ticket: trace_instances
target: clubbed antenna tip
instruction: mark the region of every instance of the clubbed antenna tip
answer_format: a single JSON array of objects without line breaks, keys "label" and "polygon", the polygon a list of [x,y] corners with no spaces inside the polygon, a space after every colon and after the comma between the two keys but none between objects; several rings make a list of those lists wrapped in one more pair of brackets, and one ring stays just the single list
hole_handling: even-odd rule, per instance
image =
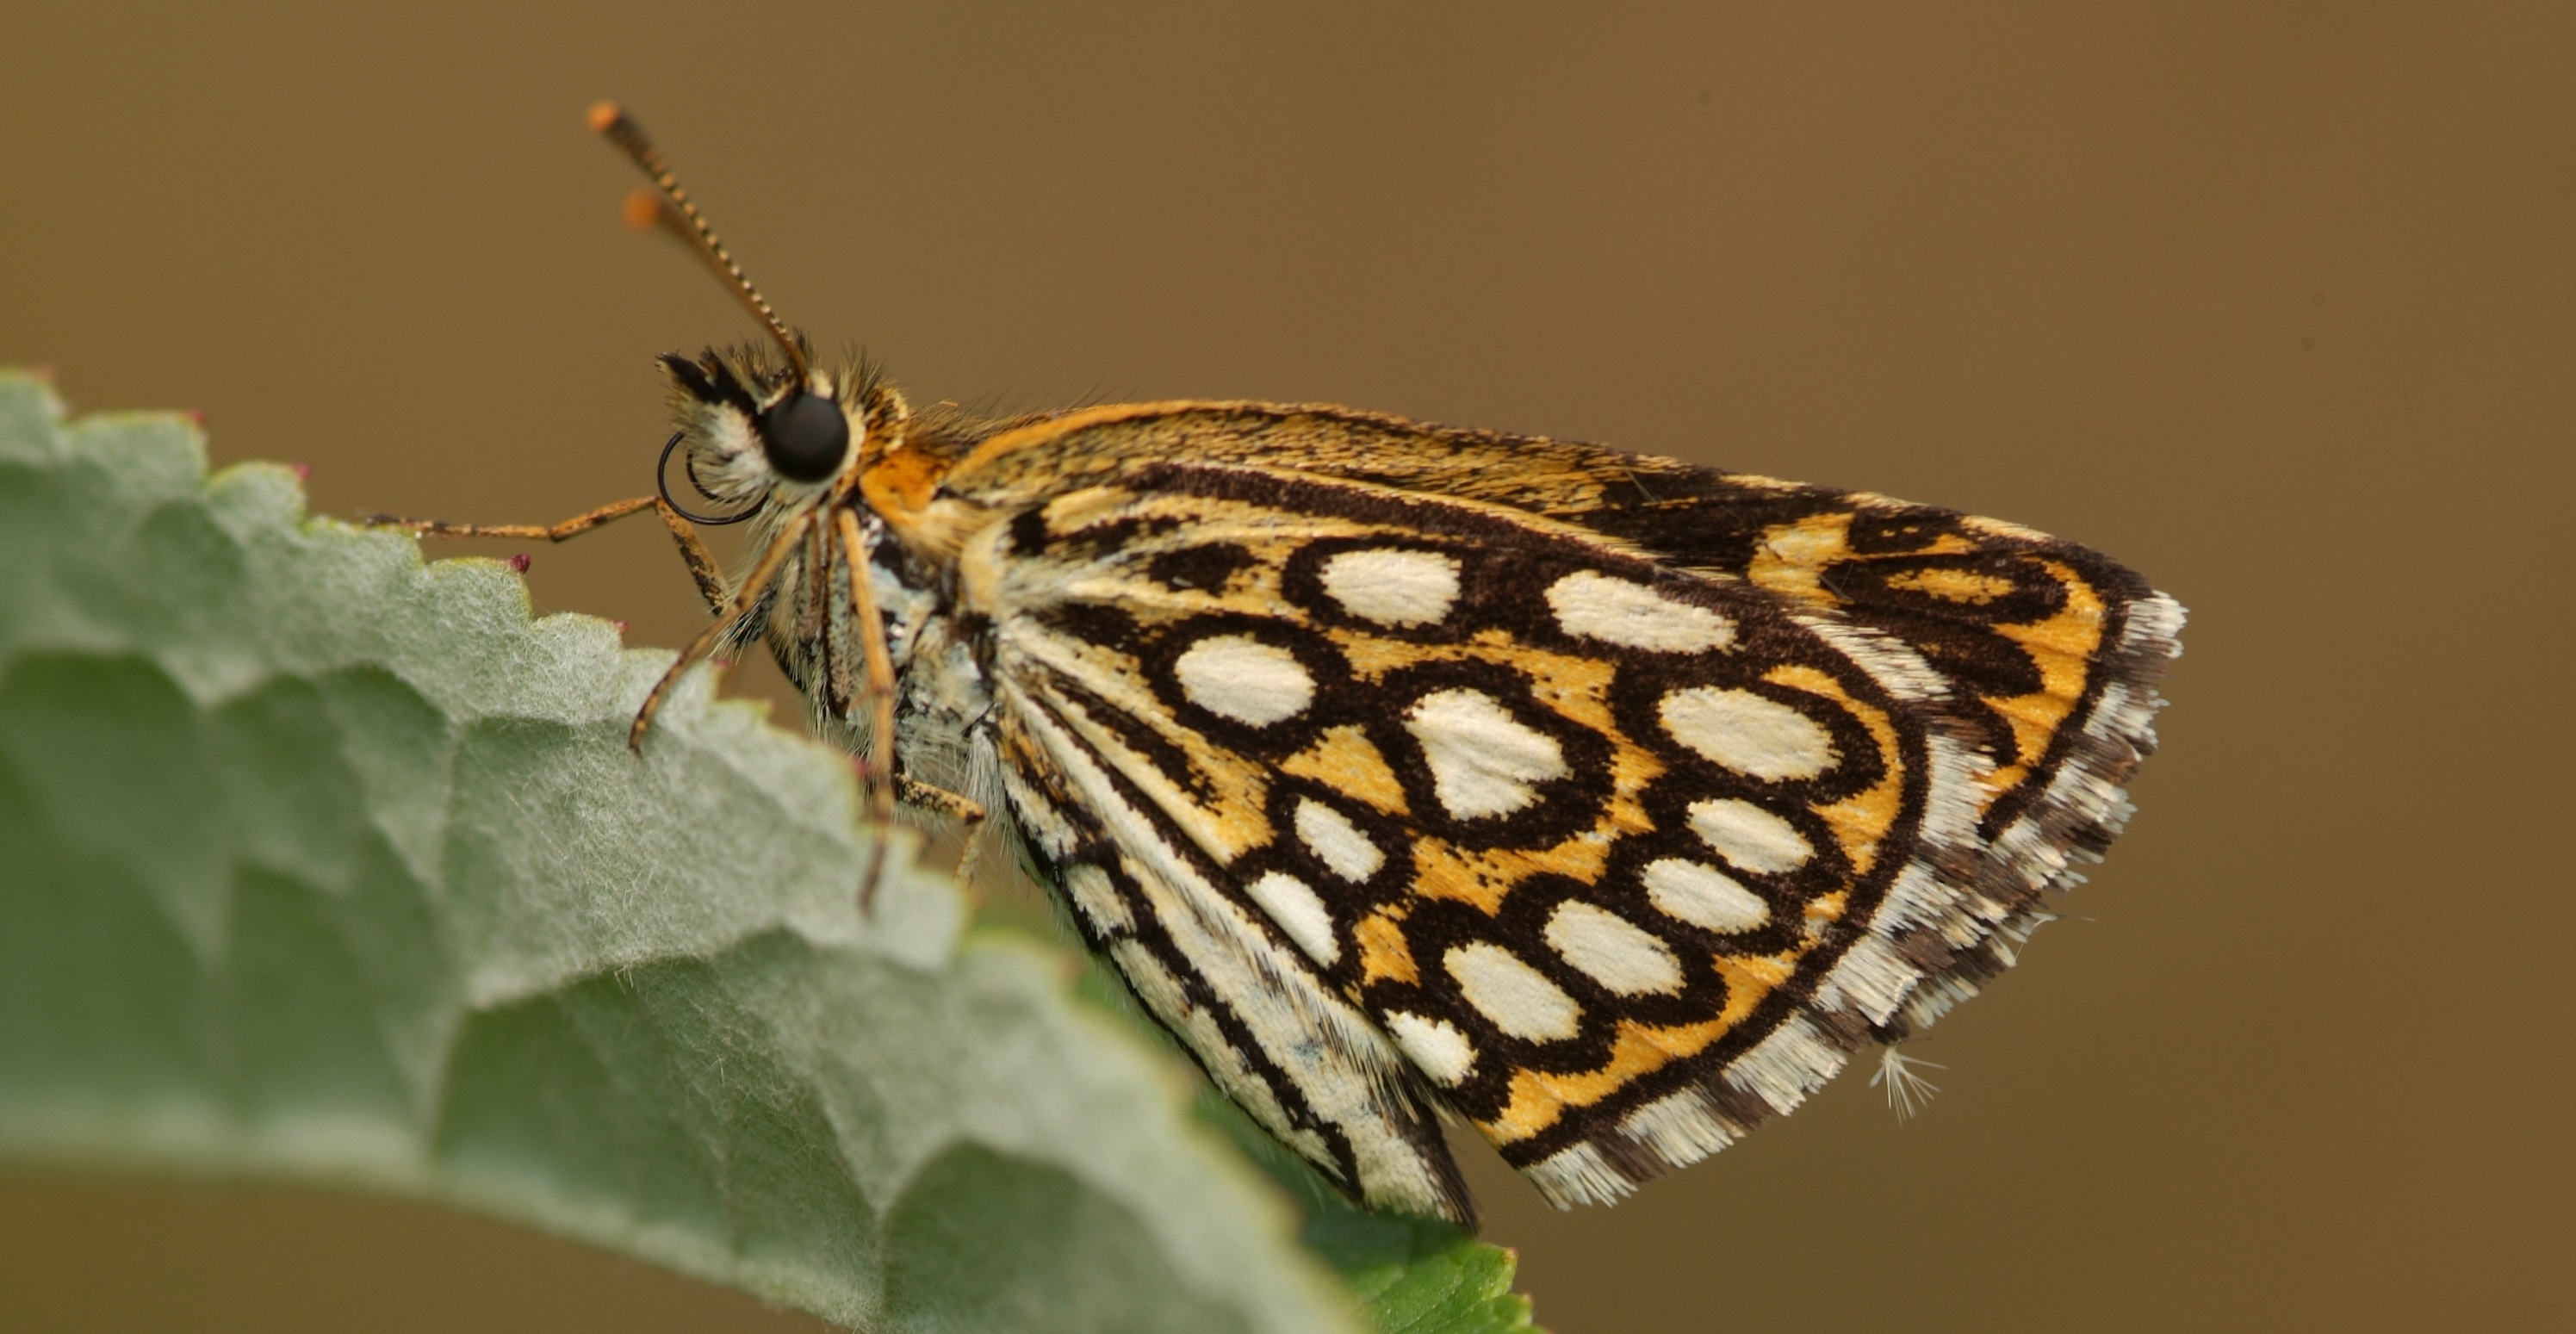
[{"label": "clubbed antenna tip", "polygon": [[[810,367],[801,346],[722,244],[640,126],[613,102],[601,101],[590,109],[587,119],[590,128],[615,144],[653,183],[661,198],[679,217],[674,227],[694,242],[701,255],[772,334],[792,366],[799,391],[810,382]],[[639,206],[631,197],[623,211],[630,225],[637,225]]]}]

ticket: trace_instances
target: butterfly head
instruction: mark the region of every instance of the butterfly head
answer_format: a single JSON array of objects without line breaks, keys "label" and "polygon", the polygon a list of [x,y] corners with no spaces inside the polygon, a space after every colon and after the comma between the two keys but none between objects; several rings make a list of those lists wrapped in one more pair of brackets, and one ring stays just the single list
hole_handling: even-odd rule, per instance
[{"label": "butterfly head", "polygon": [[749,504],[776,488],[810,487],[826,483],[842,471],[865,436],[863,399],[842,392],[852,378],[815,370],[800,378],[792,368],[771,365],[758,351],[708,351],[693,360],[674,354],[661,359],[672,383],[674,407],[692,481],[711,499]]},{"label": "butterfly head", "polygon": [[[691,246],[774,337],[777,362],[764,349],[708,350],[693,361],[673,353],[662,359],[673,385],[679,429],[663,453],[663,498],[700,522],[736,522],[779,502],[810,500],[830,489],[853,467],[867,443],[871,417],[901,415],[899,402],[860,365],[837,372],[815,366],[806,339],[783,323],[723,245],[642,130],[614,104],[602,103],[591,111],[591,126],[623,151],[654,184],[629,200],[628,221],[637,226],[663,226]],[[732,508],[723,516],[697,516],[671,496],[667,475],[670,456],[684,445],[687,478],[701,496]]]},{"label": "butterfly head", "polygon": [[718,507],[723,522],[772,505],[784,508],[820,497],[891,436],[905,414],[899,397],[864,365],[809,370],[800,378],[796,368],[776,363],[761,347],[706,351],[693,359],[672,353],[661,360],[670,381],[676,433],[666,457],[677,452],[689,489]]}]

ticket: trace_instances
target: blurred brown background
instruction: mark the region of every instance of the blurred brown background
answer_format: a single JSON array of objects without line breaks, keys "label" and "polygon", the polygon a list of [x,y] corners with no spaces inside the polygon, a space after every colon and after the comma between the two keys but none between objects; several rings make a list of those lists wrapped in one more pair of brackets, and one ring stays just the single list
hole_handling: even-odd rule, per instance
[{"label": "blurred brown background", "polygon": [[[2568,583],[2562,569],[2576,398],[2576,6],[2533,4],[1670,4],[1604,13],[1545,6],[622,4],[377,8],[10,5],[0,55],[0,362],[49,363],[78,407],[202,407],[218,460],[308,460],[315,510],[541,522],[644,489],[665,428],[651,356],[753,331],[674,246],[619,229],[628,168],[581,129],[588,102],[614,95],[652,127],[759,281],[826,346],[864,341],[916,395],[1011,407],[1184,394],[1332,400],[1462,424],[1573,436],[2011,517],[2117,553],[2194,612],[2134,830],[2018,970],[1932,1035],[1943,1096],[1904,1126],[1852,1075],[1800,1114],[1617,1209],[1558,1216],[1485,1155],[1470,1167],[1545,1323],[1566,1334],[1715,1329],[2533,1329],[2576,1297],[2571,1158]],[[0,1328],[805,1330],[812,1324],[553,1242],[409,1208],[274,1194],[0,1181]],[[637,642],[679,643],[701,615],[665,539],[643,522],[535,556],[539,603],[629,619]]]}]

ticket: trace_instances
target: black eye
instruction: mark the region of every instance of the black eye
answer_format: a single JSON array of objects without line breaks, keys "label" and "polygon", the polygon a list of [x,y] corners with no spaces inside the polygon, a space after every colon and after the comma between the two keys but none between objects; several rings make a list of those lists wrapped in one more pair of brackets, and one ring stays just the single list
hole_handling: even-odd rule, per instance
[{"label": "black eye", "polygon": [[777,474],[797,482],[816,482],[831,476],[841,466],[849,446],[849,424],[837,405],[816,394],[804,392],[790,396],[760,415],[758,428],[769,465]]}]

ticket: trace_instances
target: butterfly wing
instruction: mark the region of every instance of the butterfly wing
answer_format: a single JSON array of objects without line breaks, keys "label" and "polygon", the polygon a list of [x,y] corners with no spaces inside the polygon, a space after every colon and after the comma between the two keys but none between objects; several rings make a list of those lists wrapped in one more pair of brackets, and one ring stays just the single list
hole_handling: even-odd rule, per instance
[{"label": "butterfly wing", "polygon": [[2012,962],[2012,948],[2036,921],[2039,889],[2068,887],[2116,836],[2131,810],[2121,786],[2154,746],[2155,681],[2178,651],[2183,608],[2102,554],[2014,525],[1867,493],[1802,485],[1572,442],[1442,427],[1328,406],[1225,401],[1104,406],[1024,425],[988,441],[956,469],[955,480],[983,495],[1029,498],[1150,459],[1275,468],[1481,504],[1578,527],[1617,549],[1663,565],[1745,582],[1899,642],[1944,680],[1948,713],[1992,768],[1979,799],[1980,883],[2014,905],[1999,930],[1958,949],[1908,1001],[1909,1021],[1925,1024]]},{"label": "butterfly wing", "polygon": [[[1949,680],[1899,634],[1740,576],[1677,569],[1629,538],[1534,513],[1492,493],[1499,469],[1467,469],[1487,495],[1425,494],[1422,469],[1359,481],[1224,461],[1335,456],[1220,429],[1248,409],[1204,404],[1183,413],[1087,424],[969,457],[951,484],[1015,514],[961,554],[961,603],[987,617],[1015,797],[1088,929],[1216,1079],[1277,1134],[1372,1202],[1464,1217],[1465,1203],[1427,1107],[1456,1106],[1559,1203],[1610,1198],[1796,1104],[1867,1034],[1898,1029],[1922,980],[1956,972],[2030,894],[1997,877],[1979,821],[1999,791],[1980,728]],[[1214,465],[1162,462],[1182,442]]]}]

